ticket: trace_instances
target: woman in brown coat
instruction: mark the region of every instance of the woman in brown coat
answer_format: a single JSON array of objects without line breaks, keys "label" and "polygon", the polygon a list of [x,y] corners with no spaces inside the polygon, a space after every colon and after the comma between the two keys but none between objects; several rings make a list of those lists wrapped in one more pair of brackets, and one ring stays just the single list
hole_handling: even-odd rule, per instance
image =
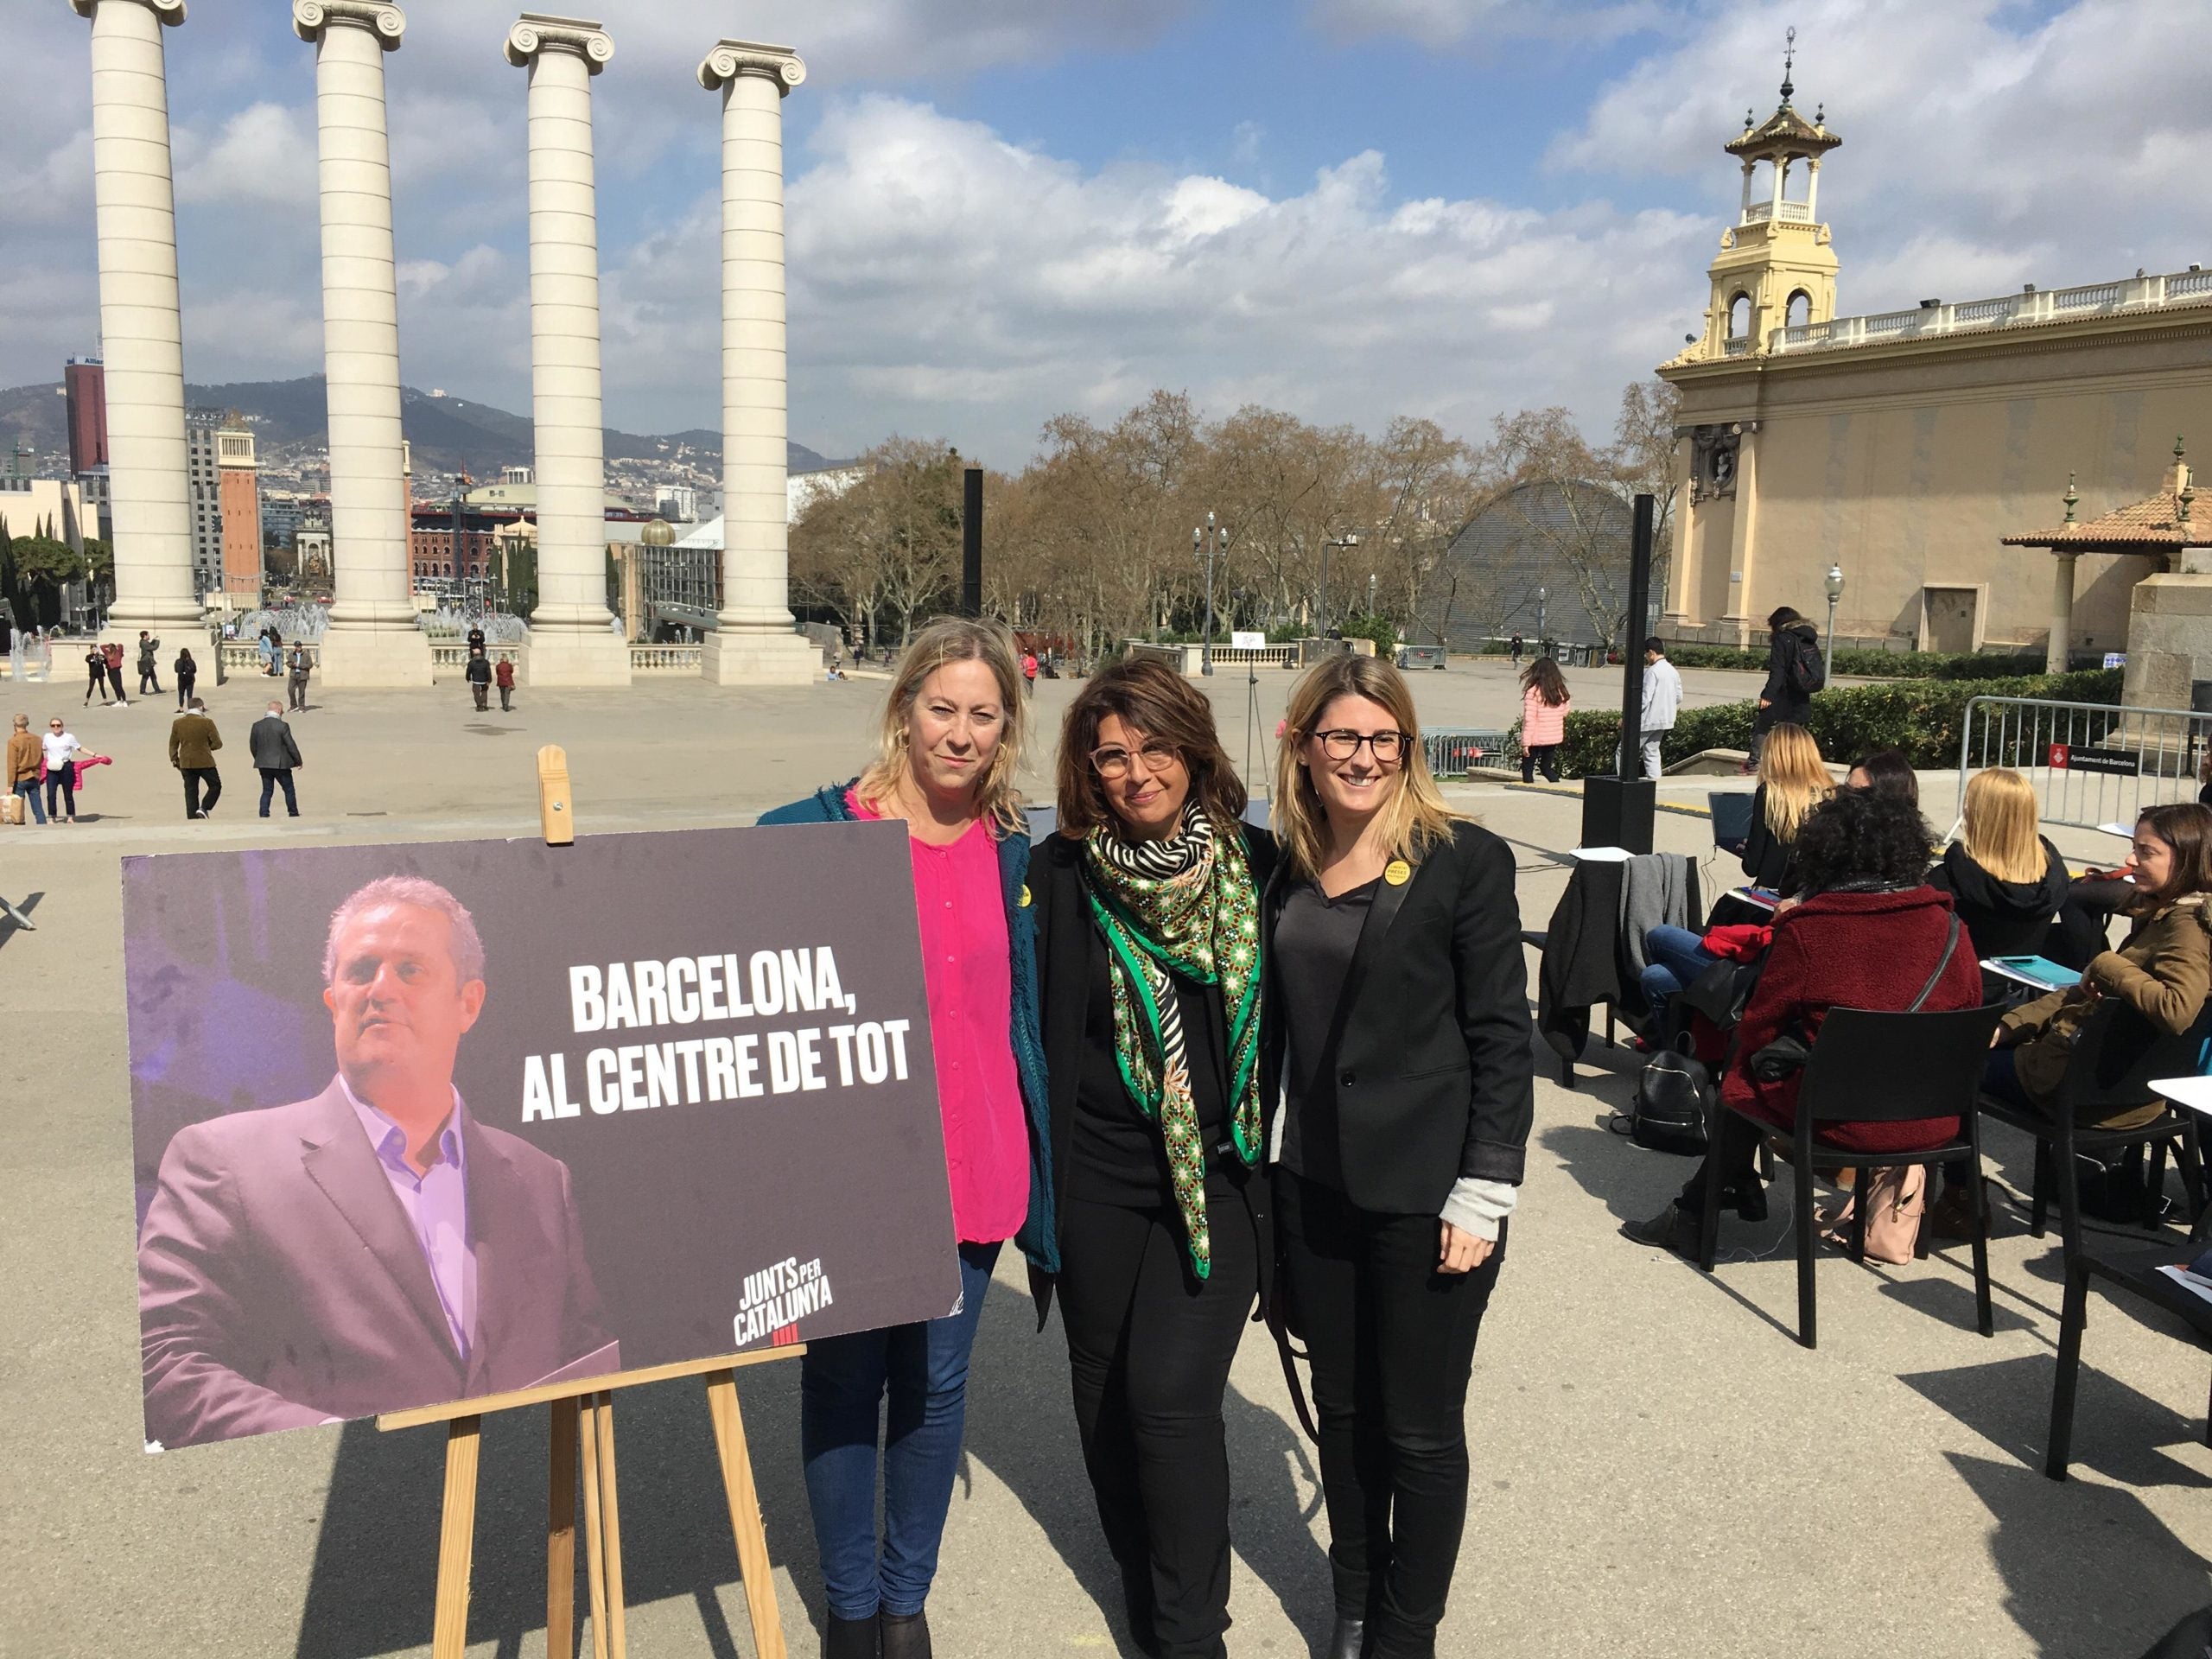
[{"label": "woman in brown coat", "polygon": [[[1989,1092],[2021,1104],[2046,1109],[2059,1087],[2083,1020],[2100,998],[2123,998],[2159,1033],[2178,1036],[2197,1020],[2212,984],[2212,809],[2192,803],[2155,806],[2143,812],[2135,827],[2133,851],[2124,870],[2137,890],[2129,909],[2134,922],[2122,947],[2094,956],[2076,987],[2025,1003],[2005,1016],[1985,1083]],[[2152,1103],[2104,1119],[2103,1127],[2126,1127],[2150,1120],[2162,1108]]]}]

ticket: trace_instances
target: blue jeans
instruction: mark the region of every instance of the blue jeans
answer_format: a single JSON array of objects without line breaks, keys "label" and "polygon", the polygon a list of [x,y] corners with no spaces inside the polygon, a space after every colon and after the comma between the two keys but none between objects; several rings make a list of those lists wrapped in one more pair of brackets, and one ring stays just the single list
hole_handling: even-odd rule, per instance
[{"label": "blue jeans", "polygon": [[[811,1342],[801,1363],[801,1439],[805,1476],[829,1611],[841,1619],[866,1620],[880,1610],[901,1617],[922,1611],[933,1580],[962,1446],[969,1356],[1001,1244],[960,1244],[962,1302],[958,1311],[937,1319]],[[879,1456],[878,1426],[887,1392],[888,1409],[880,1455],[884,1522],[880,1550],[875,1520]]]},{"label": "blue jeans", "polygon": [[1640,987],[1656,1027],[1663,1024],[1669,1000],[1694,981],[1719,958],[1703,948],[1700,934],[1678,927],[1663,925],[1650,929],[1646,935],[1645,950],[1648,964],[1640,976]]},{"label": "blue jeans", "polygon": [[28,803],[28,812],[31,819],[41,826],[48,822],[46,811],[40,795],[40,785],[36,778],[28,778],[19,781],[14,785],[13,792]]}]

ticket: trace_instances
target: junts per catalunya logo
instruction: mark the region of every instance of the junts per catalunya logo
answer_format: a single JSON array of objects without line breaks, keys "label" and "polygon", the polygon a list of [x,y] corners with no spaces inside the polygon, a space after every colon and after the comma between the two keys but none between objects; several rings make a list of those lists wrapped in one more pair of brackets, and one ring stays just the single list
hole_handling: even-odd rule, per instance
[{"label": "junts per catalunya logo", "polygon": [[765,1338],[772,1338],[775,1346],[796,1343],[798,1320],[834,1303],[831,1287],[819,1258],[803,1263],[793,1256],[744,1276],[741,1306],[734,1319],[734,1346],[741,1348]]}]

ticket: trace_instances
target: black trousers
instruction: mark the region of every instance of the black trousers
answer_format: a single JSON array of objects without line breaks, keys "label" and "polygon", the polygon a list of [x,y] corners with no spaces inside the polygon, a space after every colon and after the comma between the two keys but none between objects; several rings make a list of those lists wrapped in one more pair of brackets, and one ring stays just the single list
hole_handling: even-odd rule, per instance
[{"label": "black trousers", "polygon": [[258,815],[263,817],[269,817],[274,791],[281,786],[289,816],[298,817],[293,769],[288,766],[281,768],[258,767],[262,784]]},{"label": "black trousers", "polygon": [[1540,764],[1547,780],[1556,783],[1561,779],[1559,755],[1561,745],[1538,745],[1523,751],[1521,766],[1523,783],[1533,782],[1535,767]]},{"label": "black trousers", "polygon": [[196,675],[179,675],[175,681],[178,702],[180,712],[188,706],[196,682]]},{"label": "black trousers", "polygon": [[112,690],[115,700],[119,702],[127,701],[124,691],[123,671],[120,665],[117,664],[108,669],[108,679]]},{"label": "black trousers", "polygon": [[184,791],[188,819],[213,810],[222,791],[222,784],[216,767],[182,768]]},{"label": "black trousers", "polygon": [[307,677],[296,675],[289,677],[288,687],[289,709],[303,711],[307,709],[307,690],[308,682]]},{"label": "black trousers", "polygon": [[84,703],[88,706],[92,696],[97,693],[102,699],[104,704],[113,701],[108,689],[106,671],[104,665],[99,668],[91,669],[89,681]]},{"label": "black trousers", "polygon": [[156,668],[151,661],[140,663],[138,670],[140,695],[159,695],[162,691],[158,683]]},{"label": "black trousers", "polygon": [[1439,1272],[1440,1223],[1436,1216],[1385,1214],[1359,1210],[1341,1192],[1285,1172],[1276,1187],[1284,1270],[1294,1327],[1305,1337],[1310,1353],[1337,1614],[1369,1621],[1371,1659],[1432,1659],[1464,1528],[1470,1471],[1464,1408],[1479,1327],[1505,1252],[1505,1231],[1483,1266],[1464,1275]]},{"label": "black trousers", "polygon": [[[48,768],[45,780],[45,804],[48,819],[65,817],[74,820],[74,789],[75,769],[73,763],[59,768]],[[57,792],[61,804],[57,807]]]},{"label": "black trousers", "polygon": [[1259,1286],[1254,1221],[1240,1194],[1218,1193],[1209,1198],[1211,1269],[1203,1282],[1191,1270],[1180,1216],[1170,1207],[1137,1208],[1071,1198],[1062,1219],[1063,1270],[1058,1282],[1080,1443],[1109,1547],[1121,1567],[1131,1624],[1140,1648],[1160,1659],[1223,1659],[1230,1574],[1230,1480],[1222,1408],[1230,1367]]}]

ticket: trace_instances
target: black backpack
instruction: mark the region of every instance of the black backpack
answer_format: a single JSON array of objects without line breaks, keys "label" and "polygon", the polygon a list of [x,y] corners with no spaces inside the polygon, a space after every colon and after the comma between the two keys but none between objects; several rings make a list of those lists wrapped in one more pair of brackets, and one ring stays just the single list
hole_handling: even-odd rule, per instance
[{"label": "black backpack", "polygon": [[1695,1155],[1705,1152],[1707,1146],[1707,1123],[1715,1094],[1708,1068],[1689,1054],[1667,1048],[1654,1054],[1643,1071],[1627,1114],[1615,1114],[1607,1127],[1649,1149]]},{"label": "black backpack", "polygon": [[1807,632],[1793,630],[1783,666],[1785,680],[1792,691],[1808,696],[1822,690],[1826,682],[1825,669],[1816,640]]}]

